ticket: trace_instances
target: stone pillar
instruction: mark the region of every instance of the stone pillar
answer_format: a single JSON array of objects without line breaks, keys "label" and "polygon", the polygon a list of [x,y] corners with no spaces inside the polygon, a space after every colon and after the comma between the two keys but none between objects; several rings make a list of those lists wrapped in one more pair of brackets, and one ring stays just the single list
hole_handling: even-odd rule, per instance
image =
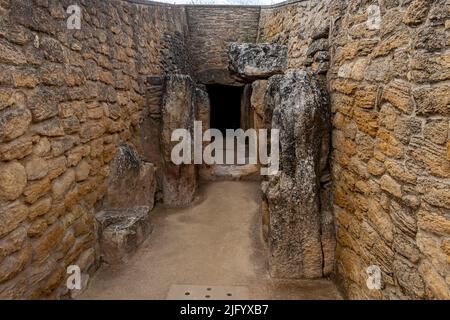
[{"label": "stone pillar", "polygon": [[[280,171],[278,175],[269,177],[263,184],[263,189],[267,202],[270,219],[268,240],[269,244],[269,265],[270,273],[273,277],[288,278],[318,278],[324,276],[323,265],[323,242],[328,240],[322,238],[322,221],[320,192],[321,186],[320,182],[321,174],[324,169],[322,160],[325,155],[322,149],[322,143],[327,140],[329,133],[329,112],[326,96],[320,90],[320,86],[315,77],[305,71],[293,70],[269,82],[268,94],[266,103],[273,105],[266,106],[266,110],[273,110],[272,123],[272,129],[280,129]],[[327,237],[333,236],[327,233]]]},{"label": "stone pillar", "polygon": [[185,164],[177,165],[172,162],[171,157],[172,148],[179,142],[171,142],[171,137],[173,130],[182,128],[188,129],[193,138],[193,124],[196,112],[195,103],[195,88],[192,80],[189,76],[177,74],[171,74],[166,77],[164,95],[161,114],[162,118],[161,139],[161,145],[163,174],[162,183],[163,201],[166,205],[177,207],[189,204],[193,199],[197,186],[197,171],[196,167],[193,163],[193,158],[191,164]]}]

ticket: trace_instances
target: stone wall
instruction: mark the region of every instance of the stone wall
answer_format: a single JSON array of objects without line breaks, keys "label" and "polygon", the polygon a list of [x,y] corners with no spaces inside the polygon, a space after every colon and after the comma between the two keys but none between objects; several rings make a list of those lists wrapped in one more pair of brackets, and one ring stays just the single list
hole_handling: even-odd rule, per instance
[{"label": "stone wall", "polygon": [[[321,199],[331,198],[326,190],[332,189],[338,242],[334,267],[334,238],[323,249],[323,274],[327,275],[334,269],[340,284],[350,298],[450,298],[450,141],[448,3],[444,0],[306,0],[266,7],[179,6],[133,1],[82,0],[82,30],[68,30],[66,26],[68,0],[0,0],[0,298],[57,298],[67,293],[64,284],[67,265],[78,264],[85,275],[95,269],[97,258],[94,213],[101,210],[118,146],[128,145],[145,161],[161,166],[160,127],[164,124],[162,104],[165,90],[163,81],[170,73],[183,74],[193,95],[195,82],[242,85],[241,80],[231,76],[227,69],[227,46],[229,42],[270,42],[288,46],[288,69],[306,68],[315,74],[330,93],[333,118],[331,173],[321,175]],[[381,8],[381,30],[368,30],[367,6],[378,3]],[[382,290],[369,290],[366,284],[368,266],[380,267],[382,274]],[[322,231],[333,233],[331,210],[322,199]],[[262,103],[253,99],[251,109],[261,109]],[[165,180],[160,170],[157,178],[160,188]]]},{"label": "stone wall", "polygon": [[81,30],[68,30],[66,26],[66,9],[73,1],[45,0],[5,0],[0,2],[0,298],[53,298],[66,294],[65,283],[67,265],[78,264],[84,274],[92,269],[96,258],[93,215],[107,189],[111,162],[119,145],[127,143],[139,152],[141,148],[140,122],[146,113],[145,92],[147,75],[160,75],[164,72],[189,73],[188,56],[180,53],[185,52],[186,16],[183,8],[157,4],[141,5],[132,2],[95,0],[79,2],[82,8]]},{"label": "stone wall", "polygon": [[[327,85],[330,93],[333,116],[332,174],[333,184],[334,213],[337,220],[337,261],[336,272],[341,285],[350,298],[406,299],[411,298],[450,298],[449,262],[450,184],[449,100],[448,3],[439,0],[387,1],[330,1],[310,0],[261,10],[259,41],[288,44],[289,68],[310,68],[320,73],[327,72]],[[366,284],[368,277],[367,268],[373,265],[381,268],[382,290],[369,290]],[[381,9],[381,30],[369,30],[367,10],[370,4],[379,4]]]},{"label": "stone wall", "polygon": [[[293,258],[284,260],[296,261],[299,267],[291,266],[289,271],[284,271],[284,277],[313,277],[330,276],[334,270],[336,240],[335,239],[335,224],[332,210],[330,165],[328,160],[330,125],[329,116],[324,116],[321,121],[316,120],[313,125],[320,128],[323,141],[317,141],[312,145],[320,151],[321,155],[313,160],[314,168],[312,176],[307,178],[303,176],[297,177],[297,187],[290,188],[297,194],[287,201],[296,213],[290,219],[289,209],[278,210],[273,204],[268,206],[263,202],[263,230],[269,234],[269,242],[279,243],[285,252],[296,251],[297,261]],[[316,95],[328,101],[321,105],[309,104],[306,110],[325,109],[321,111],[324,115],[329,111],[328,96],[326,92],[326,76],[329,66],[329,30],[330,22],[329,15],[336,5],[331,1],[312,0],[310,1],[298,1],[291,3],[262,8],[258,41],[280,44],[288,46],[288,66],[289,70],[304,69],[309,71],[308,76],[320,85],[322,90],[314,89],[323,93]],[[280,103],[273,100],[273,96],[277,94],[278,89],[269,87],[266,93],[264,123],[268,126],[273,126],[271,105]],[[286,231],[292,228],[292,232],[282,231],[286,237],[298,237],[291,242],[298,243],[290,249],[288,242],[279,241],[280,228],[273,224],[282,224],[282,218],[289,220],[290,226],[285,227]],[[297,154],[292,164],[293,171],[303,172],[305,160]],[[305,195],[310,187],[315,197],[315,206],[309,205],[305,199],[312,199],[312,195]],[[293,83],[292,92],[297,85],[305,87],[300,80],[299,83]],[[301,135],[297,131],[295,141],[301,141]],[[280,81],[274,77],[268,81],[275,83]],[[302,246],[313,248],[306,253]],[[289,102],[292,106],[296,105],[294,100]],[[271,265],[277,265],[274,258]],[[299,219],[293,229],[295,219]],[[307,261],[311,260],[311,265],[307,266]],[[311,93],[300,98],[310,97]],[[270,200],[270,192],[266,199]],[[310,131],[307,135],[314,135]],[[310,181],[306,186],[305,181]],[[272,211],[266,214],[266,210]],[[293,93],[285,94],[289,96]],[[311,124],[311,120],[306,121]]]},{"label": "stone wall", "polygon": [[[326,211],[328,200],[321,197],[324,173],[328,172],[329,136],[330,114],[327,94],[321,88],[316,75],[304,70],[292,69],[285,74],[271,77],[268,82],[265,110],[272,110],[271,130],[277,129],[280,133],[279,144],[280,153],[279,172],[266,178],[262,183],[263,197],[263,209],[267,208],[268,214],[268,249],[269,272],[271,276],[279,278],[309,279],[326,277],[333,271],[335,239],[333,225],[329,228],[328,216],[332,213]],[[262,209],[263,215],[267,215]]]},{"label": "stone wall", "polygon": [[260,11],[260,7],[230,6],[187,6],[186,9],[189,31],[189,45],[192,61],[192,66],[195,78],[200,82],[206,84],[214,83],[235,85],[237,81],[228,73],[227,47],[229,42],[255,42],[257,37],[258,24]]},{"label": "stone wall", "polygon": [[259,29],[258,42],[267,42],[288,45],[289,68],[294,68],[311,67],[312,70],[321,73],[325,73],[328,69],[328,50],[329,46],[328,41],[330,20],[329,16],[336,8],[335,0],[308,0],[306,1],[297,1],[290,4],[285,4],[275,5],[271,7],[262,8]]},{"label": "stone wall", "polygon": [[[367,6],[358,1],[349,1],[342,9],[339,19],[335,21],[332,33],[332,67],[328,75],[334,116],[333,145],[333,168],[335,213],[338,223],[337,271],[350,298],[381,298],[385,299],[408,298],[450,298],[450,252],[449,248],[450,226],[450,155],[449,128],[450,114],[449,29],[448,19],[449,5],[446,1],[415,0],[411,1],[380,1],[381,15],[381,30],[367,30]],[[372,265],[378,266],[382,273],[382,290],[368,290],[366,283],[366,268]]]}]

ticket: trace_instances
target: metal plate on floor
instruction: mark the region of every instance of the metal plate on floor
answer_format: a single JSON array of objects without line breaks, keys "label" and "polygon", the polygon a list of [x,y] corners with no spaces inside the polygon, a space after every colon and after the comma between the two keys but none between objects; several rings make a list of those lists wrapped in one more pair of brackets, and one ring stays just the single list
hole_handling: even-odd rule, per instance
[{"label": "metal plate on floor", "polygon": [[248,288],[243,286],[210,286],[188,285],[172,285],[167,296],[167,300],[249,300],[249,295]]}]

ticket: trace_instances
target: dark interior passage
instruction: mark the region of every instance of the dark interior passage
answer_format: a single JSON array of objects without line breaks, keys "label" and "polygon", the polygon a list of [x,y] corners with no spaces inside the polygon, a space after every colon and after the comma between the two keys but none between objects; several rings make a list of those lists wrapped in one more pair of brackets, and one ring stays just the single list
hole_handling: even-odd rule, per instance
[{"label": "dark interior passage", "polygon": [[226,129],[236,129],[240,128],[240,117],[241,113],[240,109],[241,105],[241,98],[243,90],[243,87],[238,87],[219,85],[207,85],[207,91],[209,95],[211,107],[210,127],[221,130],[224,135]]}]

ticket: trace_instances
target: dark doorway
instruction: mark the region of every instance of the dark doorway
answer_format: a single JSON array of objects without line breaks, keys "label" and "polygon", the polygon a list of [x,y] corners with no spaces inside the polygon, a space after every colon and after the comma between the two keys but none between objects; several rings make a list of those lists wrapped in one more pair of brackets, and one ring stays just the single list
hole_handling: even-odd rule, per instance
[{"label": "dark doorway", "polygon": [[239,87],[220,85],[208,85],[207,90],[210,100],[211,114],[210,121],[210,128],[219,129],[224,135],[226,129],[236,129],[240,128],[241,106],[241,98],[243,91],[243,87]]}]

